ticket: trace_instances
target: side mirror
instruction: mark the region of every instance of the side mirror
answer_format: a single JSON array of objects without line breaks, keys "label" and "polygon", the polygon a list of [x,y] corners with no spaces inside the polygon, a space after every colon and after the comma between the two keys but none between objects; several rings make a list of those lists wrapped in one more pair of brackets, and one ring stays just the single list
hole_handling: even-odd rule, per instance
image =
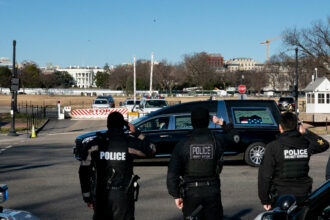
[{"label": "side mirror", "polygon": [[7,200],[8,196],[8,188],[6,184],[2,184],[1,186],[0,184],[0,203],[5,202]]},{"label": "side mirror", "polygon": [[286,211],[294,204],[296,203],[296,199],[293,195],[287,194],[289,195],[284,195],[279,197],[277,201],[277,208],[278,206],[281,210]]}]

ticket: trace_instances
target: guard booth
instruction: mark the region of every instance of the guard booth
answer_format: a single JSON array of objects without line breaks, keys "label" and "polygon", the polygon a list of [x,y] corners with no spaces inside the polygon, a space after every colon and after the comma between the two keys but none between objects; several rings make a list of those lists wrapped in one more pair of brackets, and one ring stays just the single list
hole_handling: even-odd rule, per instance
[{"label": "guard booth", "polygon": [[322,78],[317,78],[308,84],[308,86],[302,91],[305,91],[306,107],[306,113],[330,113],[330,81],[325,77],[320,77]]}]

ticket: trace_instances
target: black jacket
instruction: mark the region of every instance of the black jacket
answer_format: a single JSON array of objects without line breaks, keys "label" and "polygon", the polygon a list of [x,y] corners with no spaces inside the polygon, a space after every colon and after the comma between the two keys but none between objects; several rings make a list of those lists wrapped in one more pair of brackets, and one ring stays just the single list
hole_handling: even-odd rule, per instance
[{"label": "black jacket", "polygon": [[[175,198],[180,198],[179,185],[181,178],[186,182],[204,181],[209,180],[219,179],[219,173],[221,172],[223,160],[222,158],[223,156],[224,148],[228,142],[233,142],[232,134],[228,133],[224,134],[220,134],[215,132],[211,132],[208,128],[204,128],[200,129],[194,129],[190,135],[180,141],[175,147],[172,153],[171,159],[168,166],[167,181],[167,186],[169,194]],[[214,156],[213,160],[214,167],[206,168],[202,166],[198,167],[196,171],[201,171],[209,169],[213,170],[217,169],[218,170],[211,175],[203,176],[185,175],[188,173],[187,169],[190,153],[191,155],[191,150],[190,146],[193,144],[203,144],[209,141],[210,134],[213,139],[215,146],[214,152],[211,154]]]},{"label": "black jacket", "polygon": [[[116,144],[121,145],[126,145],[130,148],[132,148],[142,152],[147,156],[152,156],[152,149],[150,146],[150,142],[146,137],[142,140],[132,135],[124,134],[122,130],[117,129],[113,129],[104,134],[99,134],[90,139],[84,144],[88,146],[84,147],[85,151],[85,157],[81,162],[79,170],[79,175],[81,187],[83,198],[85,202],[91,202],[93,194],[91,194],[92,184],[95,184],[91,181],[93,180],[92,176],[96,174],[94,170],[97,166],[96,166],[98,158],[100,158],[100,152],[106,142],[106,138],[115,138]],[[127,154],[125,158],[128,163],[130,172],[128,175],[133,173],[133,158],[137,156],[131,154]],[[97,180],[98,180],[97,184],[98,186],[102,185],[105,186],[105,183],[98,182],[107,179],[108,173],[103,173],[98,171],[97,174],[98,175]],[[97,192],[101,192],[106,189],[98,189]],[[121,183],[124,185],[127,183]]]},{"label": "black jacket", "polygon": [[[258,179],[258,194],[262,204],[272,204],[269,195],[274,188],[278,196],[285,194],[292,194],[297,197],[306,195],[310,192],[312,185],[312,178],[308,176],[309,167],[308,166],[309,157],[313,154],[324,152],[329,148],[329,143],[324,139],[311,132],[307,131],[303,136],[298,131],[294,130],[295,131],[290,131],[280,134],[276,140],[268,144],[266,148],[262,163],[259,168]],[[308,156],[305,160],[304,168],[306,172],[306,175],[295,178],[288,178],[283,175],[284,165],[285,150],[282,149],[286,146],[290,146],[297,151],[307,152]],[[299,162],[294,165],[299,167]],[[307,169],[306,166],[306,161],[307,163]]]}]

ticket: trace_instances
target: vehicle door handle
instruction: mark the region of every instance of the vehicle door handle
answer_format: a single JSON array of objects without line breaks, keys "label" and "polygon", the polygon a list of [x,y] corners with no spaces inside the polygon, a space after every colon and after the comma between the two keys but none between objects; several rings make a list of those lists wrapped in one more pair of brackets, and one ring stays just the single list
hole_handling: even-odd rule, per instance
[{"label": "vehicle door handle", "polygon": [[165,138],[170,137],[170,135],[160,135],[160,138]]}]

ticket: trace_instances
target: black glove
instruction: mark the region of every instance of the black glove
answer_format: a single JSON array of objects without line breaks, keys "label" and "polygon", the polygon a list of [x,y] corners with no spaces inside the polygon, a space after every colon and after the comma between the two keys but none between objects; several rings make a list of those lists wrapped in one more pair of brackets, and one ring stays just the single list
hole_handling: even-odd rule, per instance
[{"label": "black glove", "polygon": [[83,197],[84,202],[87,203],[92,203],[93,201],[92,197]]}]

